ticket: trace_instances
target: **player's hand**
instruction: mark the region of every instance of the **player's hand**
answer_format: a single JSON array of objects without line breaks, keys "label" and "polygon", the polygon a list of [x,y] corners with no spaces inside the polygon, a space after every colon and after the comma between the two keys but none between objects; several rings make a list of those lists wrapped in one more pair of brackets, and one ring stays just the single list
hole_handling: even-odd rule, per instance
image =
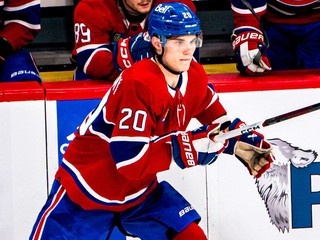
[{"label": "player's hand", "polygon": [[113,60],[115,67],[121,71],[129,67],[134,63],[145,58],[152,57],[151,42],[148,32],[143,32],[145,33],[140,33],[132,37],[124,39],[120,39],[118,42],[114,43],[113,56]]},{"label": "player's hand", "polygon": [[199,128],[192,131],[183,132],[179,132],[172,137],[173,158],[177,165],[182,169],[192,167],[198,165],[206,165],[210,164],[215,161],[218,156],[225,148],[225,144],[221,142],[215,142],[212,140],[214,136],[218,134],[220,130],[220,124],[215,123],[215,124],[204,125]]},{"label": "player's hand", "polygon": [[232,38],[233,51],[235,52],[237,60],[237,68],[240,73],[246,75],[251,75],[253,76],[258,75],[262,75],[266,73],[271,70],[271,66],[267,57],[263,55],[266,47],[264,41],[263,35],[261,31],[253,27],[245,26],[246,27],[237,28],[233,31]]},{"label": "player's hand", "polygon": [[[250,174],[257,178],[258,178],[270,167],[272,162],[274,161],[274,157],[272,153],[272,149],[270,143],[267,142],[262,134],[255,131],[245,133],[237,137],[230,139],[227,147],[224,152],[227,153],[234,153],[237,158],[246,166]],[[229,127],[229,131],[235,129],[245,125],[246,124],[237,118],[233,121]]]}]

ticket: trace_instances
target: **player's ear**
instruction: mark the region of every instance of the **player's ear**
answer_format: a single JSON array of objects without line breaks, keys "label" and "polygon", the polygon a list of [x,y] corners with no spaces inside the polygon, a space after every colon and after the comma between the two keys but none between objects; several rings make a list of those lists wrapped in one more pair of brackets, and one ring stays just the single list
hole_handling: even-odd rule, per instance
[{"label": "player's ear", "polygon": [[162,51],[162,46],[160,40],[157,36],[153,36],[151,39],[151,42],[156,52],[156,53],[160,55]]}]

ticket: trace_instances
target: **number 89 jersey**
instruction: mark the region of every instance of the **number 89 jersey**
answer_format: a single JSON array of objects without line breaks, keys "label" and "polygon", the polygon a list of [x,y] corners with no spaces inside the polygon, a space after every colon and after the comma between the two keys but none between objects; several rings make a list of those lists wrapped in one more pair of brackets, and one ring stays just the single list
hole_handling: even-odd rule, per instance
[{"label": "number 89 jersey", "polygon": [[138,62],[121,74],[101,101],[97,108],[88,115],[75,134],[74,140],[70,143],[55,178],[63,185],[71,199],[85,209],[103,209],[113,211],[122,211],[143,201],[146,197],[157,185],[157,173],[169,169],[172,157],[171,148],[171,136],[177,131],[184,131],[192,118],[196,118],[202,123],[209,123],[226,114],[225,110],[220,103],[217,95],[208,84],[206,74],[202,66],[194,61],[191,62],[189,71],[181,74],[178,87],[174,89],[168,86],[163,74],[153,59],[146,59]]}]

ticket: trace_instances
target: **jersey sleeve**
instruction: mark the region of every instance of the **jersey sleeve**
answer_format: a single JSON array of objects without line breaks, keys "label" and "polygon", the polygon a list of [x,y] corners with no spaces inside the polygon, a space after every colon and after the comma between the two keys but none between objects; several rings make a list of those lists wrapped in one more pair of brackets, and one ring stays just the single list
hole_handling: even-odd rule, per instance
[{"label": "jersey sleeve", "polygon": [[[33,1],[27,0],[16,0],[18,1],[11,0],[7,0],[9,1],[4,1],[3,10],[2,12],[3,16],[1,16],[3,23],[0,21],[0,37],[5,38],[10,44],[14,52],[28,45],[32,41],[33,41],[40,30],[40,1],[38,0]],[[2,23],[4,28],[1,28]]]},{"label": "jersey sleeve", "polygon": [[[114,67],[112,59],[112,45],[109,33],[112,28],[112,18],[107,14],[111,14],[109,10],[104,1],[99,2],[95,2],[95,4],[88,4],[91,2],[81,1],[77,6],[74,13],[75,50],[74,48],[73,54],[77,54],[75,58],[79,67],[83,68],[83,71],[92,79],[114,79],[120,72]],[[123,19],[119,19],[120,22]]]},{"label": "jersey sleeve", "polygon": [[[241,0],[231,0],[231,8],[233,12],[234,19],[234,23],[236,28],[246,26],[254,27],[255,28],[260,29],[259,23],[255,17],[252,13],[248,8]],[[247,0],[247,1],[252,7],[252,8],[256,14],[259,18],[264,14],[265,14],[267,7],[267,1],[265,0]]]},{"label": "jersey sleeve", "polygon": [[206,109],[200,113],[202,114],[197,115],[196,118],[201,124],[206,124],[214,122],[215,120],[220,118],[223,116],[227,115],[227,113],[225,109],[219,100],[219,96],[218,95],[214,90],[213,86],[209,84],[207,90],[206,95],[206,99],[207,99],[209,103],[205,108]]},{"label": "jersey sleeve", "polygon": [[[159,111],[161,107],[157,102],[157,96],[153,87],[137,82],[127,84],[128,81],[122,83],[120,82],[114,90],[109,93],[114,95],[110,99],[109,104],[112,110],[107,112],[112,114],[112,116],[107,115],[107,119],[115,119],[115,124],[110,141],[110,149],[118,171],[127,178],[132,179],[140,178],[169,169],[171,161],[171,132],[163,136],[154,136],[153,133],[157,124],[157,118],[154,113]],[[160,92],[164,89],[156,89]]]},{"label": "jersey sleeve", "polygon": [[208,77],[202,65],[195,61],[192,61],[189,70],[189,81],[188,85],[190,85],[190,91],[192,98],[191,103],[191,107],[194,111],[193,117],[194,117],[202,124],[209,124],[213,122],[217,119],[227,114],[225,109],[221,103],[219,99],[219,95],[215,92],[214,87],[210,84],[208,84]]}]

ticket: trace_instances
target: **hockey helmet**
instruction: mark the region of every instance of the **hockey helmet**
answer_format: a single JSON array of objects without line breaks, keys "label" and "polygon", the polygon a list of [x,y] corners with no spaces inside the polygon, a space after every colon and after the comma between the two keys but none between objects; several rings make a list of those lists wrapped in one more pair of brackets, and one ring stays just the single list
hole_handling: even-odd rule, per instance
[{"label": "hockey helmet", "polygon": [[198,38],[197,47],[201,47],[202,43],[202,32],[200,28],[200,20],[196,15],[189,7],[182,3],[178,2],[168,2],[159,4],[151,10],[148,19],[148,30],[150,37],[155,36],[159,37],[162,44],[164,46],[168,37],[182,36],[185,35],[196,35]]}]

